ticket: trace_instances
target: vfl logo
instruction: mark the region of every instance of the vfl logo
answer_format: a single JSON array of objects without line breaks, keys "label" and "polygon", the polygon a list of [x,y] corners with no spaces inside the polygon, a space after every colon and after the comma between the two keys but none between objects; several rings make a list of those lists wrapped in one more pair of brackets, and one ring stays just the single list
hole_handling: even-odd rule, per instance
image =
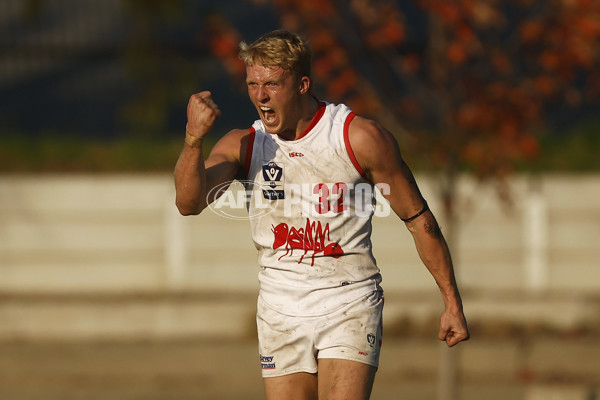
[{"label": "vfl logo", "polygon": [[290,227],[285,223],[281,223],[273,227],[272,231],[274,235],[273,249],[277,249],[285,245],[286,253],[279,257],[279,260],[286,256],[292,256],[294,249],[304,250],[304,254],[300,258],[298,263],[301,263],[304,257],[309,251],[313,251],[311,266],[314,266],[314,262],[315,256],[319,253],[323,253],[323,255],[338,258],[345,253],[339,244],[335,242],[325,244],[325,235],[330,241],[329,232],[329,223],[327,223],[323,229],[321,222],[312,222],[307,217],[305,228],[300,228]]},{"label": "vfl logo", "polygon": [[277,200],[285,198],[284,188],[283,173],[283,166],[277,163],[271,161],[262,166],[262,173],[265,186],[268,186],[268,189],[263,189],[263,195],[265,199],[272,200]]},{"label": "vfl logo", "polygon": [[367,336],[367,341],[370,347],[373,347],[375,344],[376,338],[374,334],[370,333]]}]

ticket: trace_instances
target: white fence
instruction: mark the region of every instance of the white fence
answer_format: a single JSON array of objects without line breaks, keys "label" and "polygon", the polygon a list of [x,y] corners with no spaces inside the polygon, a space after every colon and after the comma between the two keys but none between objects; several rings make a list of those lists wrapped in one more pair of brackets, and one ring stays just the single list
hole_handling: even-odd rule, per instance
[{"label": "white fence", "polygon": [[[175,209],[172,177],[168,174],[155,176],[119,175],[30,176],[8,175],[0,177],[0,292],[11,293],[162,291],[167,290],[254,291],[256,287],[256,257],[247,221],[226,219],[208,210],[198,217],[181,217]],[[452,250],[462,288],[515,290],[558,290],[597,293],[600,285],[600,176],[542,176],[534,186],[524,177],[515,177],[511,183],[514,206],[504,211],[492,189],[465,177],[460,183],[462,221],[457,242]],[[384,289],[389,290],[431,288],[433,282],[418,258],[410,235],[396,216],[375,219],[373,239],[375,255],[384,274]],[[422,191],[440,220],[441,213],[433,177],[417,177]]]}]

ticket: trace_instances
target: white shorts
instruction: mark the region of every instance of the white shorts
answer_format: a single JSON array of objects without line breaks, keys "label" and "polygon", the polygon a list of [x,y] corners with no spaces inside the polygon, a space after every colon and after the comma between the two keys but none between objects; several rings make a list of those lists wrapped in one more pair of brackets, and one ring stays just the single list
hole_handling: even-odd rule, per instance
[{"label": "white shorts", "polygon": [[257,320],[260,360],[263,378],[280,376],[300,372],[317,373],[317,360],[322,358],[351,360],[377,367],[379,363],[380,348],[382,343],[382,326],[383,292],[375,291],[352,302],[329,314],[320,316],[291,316],[280,313],[272,309],[259,297],[258,304]]}]

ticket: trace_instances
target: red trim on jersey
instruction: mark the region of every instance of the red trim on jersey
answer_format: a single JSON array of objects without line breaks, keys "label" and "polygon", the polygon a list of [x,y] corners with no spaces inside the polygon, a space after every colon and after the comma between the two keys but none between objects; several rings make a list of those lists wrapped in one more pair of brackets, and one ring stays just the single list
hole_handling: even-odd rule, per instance
[{"label": "red trim on jersey", "polygon": [[367,179],[364,171],[359,164],[351,147],[349,136],[349,125],[356,115],[354,112],[351,112],[346,118],[344,125],[344,132],[343,130],[344,140],[345,144],[348,155],[353,165],[363,178]]},{"label": "red trim on jersey", "polygon": [[249,174],[251,164],[253,149],[255,137],[255,130],[252,126],[250,129],[246,152],[244,166],[244,167],[247,177]]},{"label": "red trim on jersey", "polygon": [[[318,101],[318,108],[311,122],[308,127],[304,130],[300,136],[293,140],[298,140],[302,138],[308,134],[314,127],[319,121],[324,114],[326,105],[326,104],[327,103],[316,100]],[[289,141],[289,140],[278,134],[279,137],[284,140]]]}]

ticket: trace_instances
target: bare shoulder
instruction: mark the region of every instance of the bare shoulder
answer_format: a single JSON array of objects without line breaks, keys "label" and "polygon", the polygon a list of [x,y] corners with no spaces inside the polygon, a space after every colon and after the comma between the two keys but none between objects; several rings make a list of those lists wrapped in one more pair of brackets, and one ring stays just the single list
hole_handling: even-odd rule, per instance
[{"label": "bare shoulder", "polygon": [[393,135],[379,123],[373,120],[356,116],[349,125],[348,135],[351,147],[359,163],[369,176],[373,170],[380,170],[384,163],[388,165],[400,163],[402,159],[397,142]]},{"label": "bare shoulder", "polygon": [[376,121],[361,118],[350,124],[348,133],[350,142],[357,160],[371,182],[377,184],[384,184],[388,188],[387,193],[382,193],[398,216],[405,219],[423,210],[425,202],[421,194],[411,170],[402,158],[398,144],[394,136]]},{"label": "bare shoulder", "polygon": [[219,140],[215,146],[219,145],[220,146],[227,145],[228,148],[233,149],[240,149],[244,142],[246,142],[250,134],[251,129],[233,129],[226,134]]},{"label": "bare shoulder", "polygon": [[251,130],[249,129],[233,129],[223,136],[215,145],[211,151],[209,158],[217,158],[221,160],[226,160],[230,162],[236,162],[241,165],[244,163]]}]

